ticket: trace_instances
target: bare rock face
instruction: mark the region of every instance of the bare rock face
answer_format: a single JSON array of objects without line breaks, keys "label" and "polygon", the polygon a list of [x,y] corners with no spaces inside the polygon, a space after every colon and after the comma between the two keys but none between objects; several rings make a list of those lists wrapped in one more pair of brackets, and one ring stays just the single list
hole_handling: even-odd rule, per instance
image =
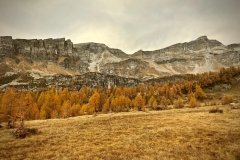
[{"label": "bare rock face", "polygon": [[4,56],[4,55],[8,54],[12,54],[14,50],[13,49],[12,37],[10,36],[3,36],[1,37],[0,38],[0,55]]},{"label": "bare rock face", "polygon": [[0,37],[0,51],[1,55],[9,56],[16,55],[22,55],[28,57],[40,59],[52,59],[57,56],[54,55],[64,55],[64,56],[68,55],[72,55],[73,51],[73,43],[69,40],[65,41],[65,38],[55,39],[43,39],[45,40],[39,39],[32,39],[28,40],[24,39],[14,39],[13,40],[11,36],[3,36],[5,37]]},{"label": "bare rock face", "polygon": [[119,76],[131,78],[145,79],[146,78],[153,78],[148,76],[150,75],[153,74],[158,74],[158,73],[155,69],[150,67],[148,62],[137,59],[132,58],[118,62],[110,63],[105,64],[101,69],[101,71],[102,73],[119,75]]}]

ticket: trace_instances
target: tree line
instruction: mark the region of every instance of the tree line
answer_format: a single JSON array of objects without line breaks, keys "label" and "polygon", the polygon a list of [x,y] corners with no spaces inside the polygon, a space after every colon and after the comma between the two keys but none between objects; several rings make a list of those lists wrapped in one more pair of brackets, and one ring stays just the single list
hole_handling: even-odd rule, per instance
[{"label": "tree line", "polygon": [[0,92],[0,105],[1,121],[7,121],[9,117],[13,117],[23,116],[25,120],[58,118],[64,118],[88,114],[115,112],[124,112],[134,110],[143,111],[147,108],[153,110],[157,110],[166,109],[169,105],[173,105],[176,108],[180,108],[184,107],[184,104],[188,103],[190,107],[197,107],[197,101],[205,100],[206,96],[202,88],[207,88],[219,84],[231,84],[233,77],[240,75],[240,67],[232,67],[228,68],[223,68],[218,72],[211,72],[194,75],[190,75],[184,80],[180,80],[163,84],[140,84],[132,87],[120,86],[113,87],[108,89],[100,87],[92,88],[88,87],[84,87],[77,91],[71,91],[66,88],[60,89],[50,88],[44,91],[19,91],[13,88],[9,88],[4,91]]}]

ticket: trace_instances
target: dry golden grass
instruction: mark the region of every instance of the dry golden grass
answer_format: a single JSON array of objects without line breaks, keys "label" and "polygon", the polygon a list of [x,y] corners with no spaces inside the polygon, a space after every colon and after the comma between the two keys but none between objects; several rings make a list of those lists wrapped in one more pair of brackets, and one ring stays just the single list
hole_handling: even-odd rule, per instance
[{"label": "dry golden grass", "polygon": [[176,109],[162,111],[140,112],[136,112],[109,114],[105,114],[94,116],[84,116],[66,119],[39,120],[26,122],[26,126],[37,128],[43,133],[23,139],[16,139],[10,134],[10,130],[3,128],[0,129],[0,159],[92,159],[111,159],[115,160],[122,159],[212,159],[235,159],[240,158],[240,109],[228,109],[230,106],[217,106],[223,110],[223,113],[211,113],[207,112],[214,106],[209,107]]}]

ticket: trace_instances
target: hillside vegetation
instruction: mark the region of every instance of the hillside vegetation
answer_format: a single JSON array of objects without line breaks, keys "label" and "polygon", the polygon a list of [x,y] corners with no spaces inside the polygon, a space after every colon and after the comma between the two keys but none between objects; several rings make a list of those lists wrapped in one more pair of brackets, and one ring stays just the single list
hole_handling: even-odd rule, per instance
[{"label": "hillside vegetation", "polygon": [[[209,105],[216,102],[216,94],[211,94],[211,91],[215,92],[214,88],[218,87],[226,90],[237,84],[239,84],[240,68],[231,67],[226,69],[224,68],[219,71],[221,72],[212,72],[195,75],[189,75],[184,80],[180,80],[167,83],[163,83],[142,84],[130,87],[122,86],[118,86],[110,88],[106,88],[98,87],[94,88],[84,87],[79,90],[75,91],[68,90],[68,88],[60,89],[51,88],[44,91],[20,91],[13,88],[10,88],[0,93],[0,106],[1,120],[4,121],[14,120],[18,117],[22,117],[27,120],[39,119],[62,118],[72,117],[81,115],[102,113],[135,111],[156,110],[162,110],[174,108],[180,108],[189,107],[193,108],[205,105]],[[220,93],[220,97],[225,101],[220,103],[227,104],[233,102],[234,98],[230,95],[224,95]],[[203,89],[210,90],[210,93],[206,94]]]}]

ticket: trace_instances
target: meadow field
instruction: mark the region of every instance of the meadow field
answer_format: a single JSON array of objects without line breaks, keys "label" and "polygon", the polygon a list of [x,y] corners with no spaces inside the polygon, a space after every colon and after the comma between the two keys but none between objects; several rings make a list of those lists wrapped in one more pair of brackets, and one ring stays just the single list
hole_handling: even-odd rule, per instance
[{"label": "meadow field", "polygon": [[[94,159],[112,159],[116,160],[125,159],[229,159],[240,159],[240,106],[235,106],[234,109],[229,105],[219,105],[217,106],[209,106],[194,108],[175,109],[160,111],[114,113],[82,116],[64,119],[57,119],[26,121],[26,127],[36,128],[41,132],[37,135],[33,135],[24,139],[15,139],[11,133],[11,129],[7,129],[3,126],[0,130],[0,159]],[[216,107],[223,110],[223,113],[209,113],[209,110]]]}]

